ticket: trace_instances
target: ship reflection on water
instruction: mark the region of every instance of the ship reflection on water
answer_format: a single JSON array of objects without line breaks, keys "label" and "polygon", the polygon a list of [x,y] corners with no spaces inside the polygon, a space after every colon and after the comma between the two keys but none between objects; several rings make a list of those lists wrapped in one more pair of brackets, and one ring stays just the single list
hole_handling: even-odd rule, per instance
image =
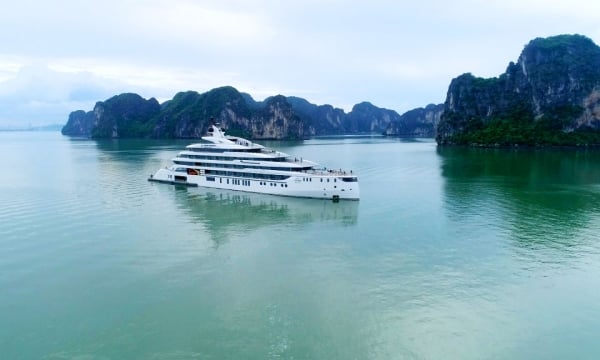
[{"label": "ship reflection on water", "polygon": [[328,200],[298,198],[203,188],[191,188],[182,186],[164,187],[171,188],[174,193],[178,208],[186,214],[191,222],[203,225],[214,241],[220,242],[230,234],[250,231],[269,226],[295,226],[313,223],[333,223],[337,226],[352,226],[357,223],[359,202],[355,201],[343,201],[335,202]]}]

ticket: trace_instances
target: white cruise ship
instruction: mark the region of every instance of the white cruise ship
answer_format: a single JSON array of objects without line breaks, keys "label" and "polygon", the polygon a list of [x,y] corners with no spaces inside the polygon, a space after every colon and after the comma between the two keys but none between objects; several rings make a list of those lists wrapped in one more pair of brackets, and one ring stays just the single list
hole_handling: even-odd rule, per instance
[{"label": "white cruise ship", "polygon": [[239,137],[228,136],[215,124],[208,129],[208,135],[201,138],[206,142],[189,145],[174,158],[170,167],[162,168],[149,177],[150,181],[205,187],[287,196],[338,200],[343,199],[356,200],[360,199],[358,179],[351,171],[337,170],[329,170],[322,168],[316,163],[305,159],[292,157],[287,154],[273,150]]}]

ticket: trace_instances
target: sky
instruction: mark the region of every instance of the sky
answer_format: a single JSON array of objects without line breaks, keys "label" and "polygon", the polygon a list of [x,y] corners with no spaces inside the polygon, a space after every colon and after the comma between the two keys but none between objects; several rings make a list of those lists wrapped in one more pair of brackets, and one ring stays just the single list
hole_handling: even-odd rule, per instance
[{"label": "sky", "polygon": [[565,34],[583,34],[600,45],[600,2],[587,0],[489,0],[485,1],[443,0],[398,1],[394,0],[345,1],[339,0],[67,0],[0,0],[0,127],[23,127],[67,123],[69,112],[77,110],[91,111],[95,103],[125,92],[135,92],[146,98],[154,97],[161,102],[171,99],[177,92],[192,90],[201,93],[220,86],[232,86],[258,100],[278,94],[302,97],[315,104],[327,104],[350,111],[355,104],[365,101],[400,113],[432,103],[444,103],[450,80],[466,72],[482,77],[495,77],[504,72],[510,61],[516,62],[525,45],[534,38]]}]

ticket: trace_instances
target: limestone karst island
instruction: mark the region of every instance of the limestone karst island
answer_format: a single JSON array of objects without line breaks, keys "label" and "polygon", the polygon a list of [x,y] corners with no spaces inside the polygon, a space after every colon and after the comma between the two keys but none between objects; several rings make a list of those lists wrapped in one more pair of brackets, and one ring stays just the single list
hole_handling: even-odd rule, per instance
[{"label": "limestone karst island", "polygon": [[400,114],[392,110],[379,108],[367,102],[356,104],[349,113],[329,105],[315,105],[302,98],[277,95],[260,102],[232,87],[217,88],[202,94],[192,91],[178,93],[172,99],[161,104],[153,98],[147,100],[135,94],[122,94],[97,103],[92,111],[73,111],[61,132],[66,135],[96,138],[200,138],[215,119],[231,133],[253,139],[301,139],[319,135],[377,133],[394,136],[434,137],[439,145],[507,146],[600,146],[600,48],[590,39],[581,35],[560,35],[546,38],[536,38],[527,44],[516,61],[508,64],[505,72],[494,78],[480,78],[468,73],[451,80],[444,104],[432,104]]}]

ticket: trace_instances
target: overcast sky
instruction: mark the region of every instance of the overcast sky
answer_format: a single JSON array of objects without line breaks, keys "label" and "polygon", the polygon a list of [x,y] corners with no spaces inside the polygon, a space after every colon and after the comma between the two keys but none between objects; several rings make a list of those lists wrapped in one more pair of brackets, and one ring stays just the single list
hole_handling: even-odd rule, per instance
[{"label": "overcast sky", "polygon": [[192,90],[203,92],[219,86],[231,85],[259,100],[278,94],[302,97],[315,104],[329,104],[350,111],[354,104],[364,101],[402,113],[410,109],[444,101],[449,83],[455,77],[467,71],[482,77],[494,77],[503,73],[510,61],[516,61],[524,46],[535,37],[579,33],[600,44],[600,2],[588,0],[565,0],[409,1],[385,0],[356,1],[340,0],[112,0],[95,1],[73,0],[43,1],[39,0],[0,1],[0,126],[64,124],[72,110],[92,110],[95,103],[125,91],[166,101],[180,91]]}]

